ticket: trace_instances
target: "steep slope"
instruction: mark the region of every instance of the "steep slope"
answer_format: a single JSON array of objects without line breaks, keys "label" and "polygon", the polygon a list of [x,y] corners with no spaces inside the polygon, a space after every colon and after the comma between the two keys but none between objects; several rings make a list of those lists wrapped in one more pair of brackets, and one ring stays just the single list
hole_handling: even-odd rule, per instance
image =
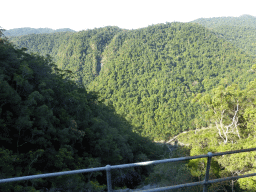
[{"label": "steep slope", "polygon": [[148,136],[157,140],[167,139],[171,136],[186,130],[195,128],[194,118],[203,117],[202,109],[196,104],[191,104],[191,99],[198,93],[207,92],[219,84],[227,85],[237,81],[242,88],[249,81],[253,79],[254,73],[250,70],[254,60],[244,52],[206,28],[198,24],[188,23],[167,23],[136,30],[123,30],[116,27],[109,27],[72,33],[60,33],[44,35],[31,35],[13,39],[14,43],[21,47],[26,46],[29,51],[50,54],[56,62],[59,68],[72,71],[76,74],[76,81],[86,87],[91,91],[98,92],[106,104],[114,106],[118,113],[124,115],[128,121],[132,123],[134,131],[144,136]]},{"label": "steep slope", "polygon": [[[246,89],[242,90],[239,90],[236,85],[229,86],[225,88],[220,86],[212,91],[209,95],[205,95],[198,100],[202,105],[202,107],[206,107],[205,113],[209,114],[209,120],[213,124],[206,128],[198,129],[195,131],[190,131],[178,135],[174,140],[180,144],[189,146],[191,156],[205,154],[212,151],[213,153],[254,148],[256,147],[256,131],[255,127],[256,117],[256,110],[255,106],[256,102],[255,98],[256,90],[256,79],[247,85]],[[238,176],[254,173],[256,172],[255,158],[256,152],[252,151],[253,152],[244,152],[231,155],[226,155],[218,156],[212,159],[210,178],[216,178]],[[242,191],[255,192],[256,180],[252,177],[248,177],[232,181],[232,182],[224,182],[219,184],[228,191]],[[200,178],[204,176],[199,170],[206,166],[206,162],[202,159],[195,159],[189,161],[188,165],[191,169],[192,175]]]},{"label": "steep slope", "polygon": [[20,48],[24,47],[28,48],[29,52],[39,53],[44,56],[48,54],[53,57],[53,59],[59,68],[63,69],[70,70],[76,73],[78,82],[86,87],[98,74],[101,68],[101,61],[102,53],[114,36],[122,30],[116,27],[107,27],[98,29],[82,31],[75,33],[71,33],[69,32],[65,33],[43,34],[28,35],[26,36],[10,38],[11,41]]},{"label": "steep slope", "polygon": [[[38,53],[43,56],[49,55],[54,56],[59,52],[60,47],[62,44],[66,44],[74,33],[68,32],[63,32],[63,33],[43,34],[33,34],[15,37],[8,37],[8,39],[12,42],[19,48],[23,48],[24,47],[28,49],[28,52],[33,53]],[[56,60],[54,57],[54,61],[56,62]]]},{"label": "steep slope", "polygon": [[[81,169],[92,167],[100,167],[109,164],[118,164],[144,161],[149,158],[156,159],[162,154],[161,149],[153,143],[149,139],[143,138],[137,134],[132,132],[132,127],[124,118],[116,114],[114,109],[98,102],[98,96],[88,92],[83,88],[77,86],[72,80],[70,74],[57,68],[50,58],[25,53],[23,49],[16,49],[5,39],[1,37],[1,30],[0,33],[0,138],[1,142],[0,147],[0,179],[7,178],[68,170]],[[99,181],[102,185],[106,180],[106,177],[100,173],[91,175],[83,174],[72,176],[66,176],[13,183],[5,183],[0,185],[0,191],[29,191],[42,190],[46,188],[62,188],[63,191],[83,191],[90,186],[91,181],[94,181],[94,185],[99,186]],[[121,174],[113,172],[114,179]],[[139,173],[148,173],[143,169],[139,169]]]},{"label": "steep slope", "polygon": [[238,82],[243,87],[245,83],[251,80],[253,75],[249,70],[254,62],[252,58],[222,39],[218,38],[215,34],[203,27],[197,24],[171,23],[150,26],[143,29],[118,33],[103,53],[102,62],[103,66],[99,76],[90,84],[89,89],[98,92],[105,101],[107,103],[114,106],[119,113],[125,115],[127,120],[135,127],[135,131],[145,136],[150,136],[156,140],[167,139],[171,136],[183,131],[194,128],[193,121],[195,117],[202,116],[200,107],[195,104],[191,104],[191,100],[196,94],[210,90],[219,84],[229,84],[233,82]]},{"label": "steep slope", "polygon": [[203,18],[192,21],[192,23],[197,23],[202,25],[215,32],[218,37],[222,38],[232,43],[236,46],[244,50],[249,53],[255,57],[256,55],[256,17],[255,17],[248,15],[243,15],[239,17],[225,17],[207,18]]},{"label": "steep slope", "polygon": [[[212,123],[210,126],[203,128],[199,126],[197,130],[192,130],[180,133],[166,143],[176,145],[178,149],[178,154],[186,149],[190,152],[187,156],[201,155],[209,152],[213,153],[247,149],[254,149],[250,152],[243,152],[230,155],[224,155],[212,157],[209,179],[239,176],[256,173],[256,169],[255,158],[256,154],[255,150],[256,144],[256,101],[255,97],[256,93],[256,79],[247,84],[246,88],[242,90],[235,84],[226,87],[222,86],[219,86],[207,94],[199,94],[193,101],[200,103],[201,107],[205,109],[204,113],[208,114],[207,116],[207,120]],[[246,177],[227,182],[216,183],[209,186],[209,191],[217,191],[222,188],[225,191],[242,191],[255,192],[256,180],[252,177]],[[205,178],[205,170],[207,163],[205,158],[190,160],[187,164],[192,175],[199,181]],[[164,181],[166,177],[173,173],[173,170],[169,170],[168,174],[160,174],[159,178]],[[256,65],[254,65],[252,70],[256,70]],[[168,167],[164,167],[163,170],[168,170]],[[152,173],[153,176],[157,176],[157,174]],[[160,166],[155,169],[161,169]],[[184,174],[183,177],[187,178]]]}]

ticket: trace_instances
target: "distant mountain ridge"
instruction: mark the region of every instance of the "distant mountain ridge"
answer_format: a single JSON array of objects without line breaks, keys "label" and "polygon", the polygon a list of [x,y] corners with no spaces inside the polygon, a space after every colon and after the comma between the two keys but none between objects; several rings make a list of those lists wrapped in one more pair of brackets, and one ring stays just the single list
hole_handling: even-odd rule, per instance
[{"label": "distant mountain ridge", "polygon": [[245,27],[256,28],[256,18],[255,16],[247,15],[242,15],[238,17],[222,17],[204,18],[200,18],[193,21],[190,23],[196,23],[201,24],[204,26],[208,28],[216,28],[224,25],[229,26],[234,26]]},{"label": "distant mountain ridge", "polygon": [[4,35],[7,36],[19,36],[33,34],[40,34],[47,33],[64,32],[77,32],[69,28],[64,28],[53,30],[55,29],[47,28],[34,28],[26,27],[24,28],[17,28],[4,31]]},{"label": "distant mountain ridge", "polygon": [[[155,140],[166,140],[183,131],[195,128],[194,118],[203,113],[199,105],[191,103],[191,99],[199,93],[208,92],[220,84],[227,84],[238,83],[241,88],[254,79],[254,74],[250,69],[255,62],[253,58],[243,50],[252,53],[256,50],[253,43],[248,49],[247,39],[243,39],[243,33],[238,33],[233,37],[238,27],[234,26],[226,36],[225,30],[215,31],[199,24],[174,22],[170,23],[154,25],[142,29],[132,30],[124,30],[117,27],[108,27],[71,33],[36,34],[10,38],[13,43],[20,48],[25,47],[31,52],[43,55],[50,55],[60,69],[72,71],[77,83],[86,87],[89,91],[98,93],[106,105],[112,105],[119,114],[125,117],[128,122],[133,126],[135,132]],[[253,30],[247,30],[248,35],[252,34]],[[246,49],[239,49],[247,44]],[[206,126],[204,121],[201,126]],[[238,30],[242,32],[243,27]]]},{"label": "distant mountain ridge", "polygon": [[[33,34],[8,38],[17,48],[27,48],[27,53],[39,53],[24,59],[25,49],[5,54],[8,50],[0,46],[1,62],[7,67],[0,70],[3,74],[0,78],[13,79],[13,90],[17,89],[24,98],[28,98],[20,108],[10,89],[4,88],[4,110],[0,111],[1,119],[3,113],[14,130],[17,124],[13,120],[16,114],[31,113],[20,120],[25,130],[31,121],[41,129],[32,132],[36,134],[32,141],[50,146],[52,153],[45,152],[43,163],[47,164],[57,161],[55,166],[73,168],[71,163],[75,162],[75,166],[99,166],[109,164],[119,164],[134,161],[139,162],[146,161],[156,156],[155,152],[160,153],[146,142],[139,142],[141,136],[158,142],[162,140],[170,144],[176,143],[177,148],[169,153],[168,149],[156,157],[172,158],[205,154],[210,151],[214,153],[256,147],[256,82],[255,78],[256,72],[256,18],[247,14],[239,17],[204,18],[187,23],[176,22],[149,26],[145,28],[133,30],[126,30],[111,26],[107,27],[76,32]],[[142,184],[161,183],[165,186],[202,180],[205,176],[203,170],[206,166],[205,159],[196,159],[180,164],[156,165]],[[220,178],[256,172],[255,154],[243,155],[221,156],[212,161],[211,166],[210,178]],[[63,76],[67,75],[67,81],[60,84],[48,75],[47,71],[34,66],[35,57],[40,55],[46,56],[46,62],[51,56],[59,69],[55,68],[56,72]],[[216,191],[222,188],[226,191],[233,189],[237,191],[255,191],[256,181],[250,178],[243,178],[233,182],[209,186],[209,190]],[[2,166],[11,170],[18,164],[12,160],[15,156],[4,151],[7,157]],[[113,189],[117,188],[125,173],[113,173]],[[98,191],[105,178],[104,174],[93,177]],[[28,169],[33,159],[28,154],[26,158],[19,158]],[[33,163],[33,168],[30,173],[36,173],[43,167],[40,161]],[[49,125],[53,125],[48,135],[39,133]],[[64,144],[56,149],[54,135]],[[42,73],[42,83],[34,80],[38,73]],[[18,137],[9,133],[14,139],[5,141],[8,148],[10,143]],[[14,116],[8,111],[10,107],[7,102],[12,103]],[[82,140],[75,141],[74,133],[81,137],[85,133]],[[20,140],[30,139],[25,131]],[[27,144],[18,140],[23,148],[28,151]],[[19,56],[17,63],[13,62],[15,54]],[[141,176],[145,170],[135,169]],[[70,80],[77,82],[79,90],[72,87],[76,84]],[[14,176],[14,172],[7,172],[9,177]],[[202,191],[202,188],[195,189],[186,191]],[[218,123],[223,127],[222,131],[218,130]],[[135,138],[127,131],[131,128]],[[79,91],[82,87],[86,87],[86,92]],[[35,150],[32,155],[41,154]],[[60,179],[60,183],[70,183]],[[49,166],[44,171],[53,169]],[[41,106],[44,100],[46,107]],[[40,138],[45,138],[50,144]],[[0,160],[6,157],[0,155]],[[1,81],[0,86],[5,87]],[[49,119],[49,124],[44,123]],[[29,96],[28,91],[33,92]],[[85,159],[79,159],[85,155]]]},{"label": "distant mountain ridge", "polygon": [[213,32],[220,38],[222,38],[229,42],[230,42],[235,45],[235,46],[244,50],[248,53],[254,57],[255,57],[256,53],[256,17],[249,15],[243,15],[239,17],[221,17],[207,18],[203,18],[197,19],[191,22],[191,23],[195,23],[203,25],[205,27]]}]

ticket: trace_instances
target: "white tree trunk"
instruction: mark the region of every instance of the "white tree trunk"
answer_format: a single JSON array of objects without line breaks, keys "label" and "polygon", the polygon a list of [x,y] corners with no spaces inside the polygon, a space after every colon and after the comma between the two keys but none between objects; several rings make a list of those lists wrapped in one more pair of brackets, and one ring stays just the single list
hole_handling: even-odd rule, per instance
[{"label": "white tree trunk", "polygon": [[[228,141],[228,137],[230,133],[236,134],[239,138],[239,139],[241,138],[239,132],[238,128],[239,124],[238,123],[238,119],[237,114],[239,110],[239,105],[237,101],[237,104],[236,109],[234,115],[232,119],[232,121],[229,125],[225,125],[224,126],[223,121],[225,110],[222,110],[221,115],[221,117],[217,120],[215,121],[216,127],[218,131],[219,136],[223,139],[224,144],[226,144]],[[213,112],[216,114],[216,111]]]}]

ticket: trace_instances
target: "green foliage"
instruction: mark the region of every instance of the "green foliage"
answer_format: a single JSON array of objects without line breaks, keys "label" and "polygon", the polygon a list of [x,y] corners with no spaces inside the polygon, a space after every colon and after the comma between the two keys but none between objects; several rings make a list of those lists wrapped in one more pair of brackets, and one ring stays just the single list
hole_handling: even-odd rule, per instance
[{"label": "green foliage", "polygon": [[[194,23],[170,23],[155,25],[136,30],[123,30],[116,27],[108,27],[72,33],[72,32],[23,36],[10,39],[19,47],[27,47],[29,52],[38,52],[46,57],[25,53],[25,49],[14,49],[6,39],[1,38],[0,51],[0,82],[0,118],[2,150],[8,149],[12,154],[25,157],[21,162],[25,172],[68,170],[110,164],[119,164],[158,158],[162,152],[150,140],[165,140],[186,130],[197,129],[178,136],[182,143],[191,145],[190,155],[205,154],[210,151],[215,152],[255,147],[255,89],[255,61],[251,55],[255,55],[254,43],[255,19],[245,15],[237,20],[229,18],[222,20],[211,19],[207,22],[199,21],[211,30]],[[255,170],[254,154],[217,157],[213,159],[210,177],[215,178],[237,175]],[[168,184],[168,172],[179,179],[182,175],[188,179],[203,180],[206,161],[202,159],[190,161],[187,166],[183,164],[177,165],[177,169],[169,170],[160,166],[149,177],[153,183],[154,174],[160,183]],[[210,191],[236,189],[253,190],[254,182],[253,177],[237,181],[211,185]],[[80,175],[80,189],[87,185],[93,188],[104,185],[104,174]],[[58,180],[43,180],[56,189],[62,187],[65,179]],[[26,183],[39,188],[43,185],[41,180],[38,184]],[[142,135],[151,139],[141,139]],[[14,147],[10,148],[10,143],[15,143]],[[140,169],[139,172],[144,173],[145,169]],[[8,168],[8,162],[3,162]],[[16,173],[10,171],[13,177]],[[54,64],[49,56],[53,57]],[[192,102],[200,99],[201,102]],[[85,91],[85,86],[90,92]]]},{"label": "green foliage", "polygon": [[95,182],[91,181],[89,182],[90,184],[89,190],[90,188],[91,190],[96,192],[100,192],[106,189],[107,188],[106,185],[100,185],[96,180]]},{"label": "green foliage", "polygon": [[[239,179],[238,181],[240,188],[244,191],[248,191],[255,192],[256,190],[256,186],[255,175],[254,177],[244,178]],[[256,170],[252,170],[251,173],[255,173]]]},{"label": "green foliage", "polygon": [[236,26],[249,27],[256,28],[256,19],[254,16],[248,15],[242,15],[238,17],[220,17],[206,18],[202,18],[192,21],[198,23],[205,25],[208,28],[212,27],[213,28],[225,25],[232,26]]},{"label": "green foliage", "polygon": [[[173,163],[169,163],[161,164],[154,166],[154,168],[152,174],[147,178],[146,182],[150,184],[156,184],[160,187],[170,186],[175,185],[194,182],[193,181],[193,177],[192,177],[188,168],[184,162],[177,162]],[[177,190],[178,191],[190,191],[194,189],[189,188],[186,188]],[[201,187],[195,187],[199,189]]]},{"label": "green foliage", "polygon": [[250,70],[254,60],[229,42],[225,41],[209,30],[197,24],[187,23],[167,23],[165,24],[153,25],[146,28],[135,30],[123,30],[116,27],[107,27],[73,33],[62,33],[31,35],[11,39],[18,47],[27,47],[30,52],[38,52],[43,55],[50,54],[60,69],[69,71],[75,81],[81,86],[87,87],[90,91],[98,93],[106,105],[114,107],[118,114],[122,115],[134,127],[133,131],[156,140],[165,140],[185,130],[194,129],[198,126],[206,126],[202,110],[197,103],[191,103],[191,99],[199,93],[208,92],[219,84],[225,86],[235,82],[243,89],[247,82],[253,79],[254,72]]},{"label": "green foliage", "polygon": [[[204,110],[209,110],[211,114],[209,118],[220,121],[211,127],[200,129],[196,131],[190,131],[186,133],[180,134],[177,138],[179,142],[189,144],[191,148],[190,155],[196,155],[205,154],[208,152],[222,152],[242,149],[255,148],[255,128],[254,124],[255,120],[254,116],[255,104],[255,89],[256,91],[255,81],[251,81],[244,90],[240,90],[237,85],[232,85],[225,88],[222,86],[212,90],[212,94],[198,95],[195,99],[196,102],[198,99],[208,107]],[[213,158],[212,162],[210,175],[212,178],[227,177],[253,173],[255,172],[255,152],[244,152],[235,154],[218,156]],[[237,116],[237,123],[241,137],[229,135],[227,137],[229,138],[227,142],[223,142],[223,138],[220,134],[220,131],[218,127],[222,123],[231,125],[235,118],[234,113],[237,109],[236,105],[239,103],[239,112]],[[255,181],[254,177],[235,180],[230,183],[228,182],[223,183],[222,186],[227,189],[231,188],[233,189],[247,191],[254,191]],[[199,180],[204,176],[205,171],[206,161],[197,159],[199,160],[191,160],[188,165],[189,165],[192,175],[197,176]],[[227,116],[223,113],[218,113],[218,110],[227,112]],[[233,127],[229,126],[229,130]],[[230,131],[226,133],[230,134]]]},{"label": "green foliage", "polygon": [[[134,131],[144,136],[149,136],[155,140],[166,140],[170,137],[185,130],[196,128],[193,119],[203,112],[197,103],[192,104],[191,99],[198,93],[208,92],[218,84],[225,77],[226,83],[229,84],[233,81],[239,81],[240,86],[243,87],[245,83],[239,77],[243,73],[240,68],[252,67],[242,60],[250,59],[230,44],[230,49],[226,49],[227,43],[218,38],[208,30],[195,24],[172,23],[152,26],[138,30],[123,32],[116,36],[103,53],[103,58],[104,64],[98,77],[89,85],[89,89],[100,93],[102,97],[108,105],[113,105],[119,114],[125,115],[127,120],[135,127]],[[251,75],[246,73],[248,82]],[[206,123],[199,122],[206,127]]]},{"label": "green foliage", "polygon": [[242,100],[243,100],[242,95],[242,91],[240,91],[237,85],[228,86],[226,89],[222,85],[212,90],[211,94],[205,94],[203,97],[200,93],[194,100],[199,100],[200,103],[206,105],[206,117],[213,123],[214,123],[218,131],[219,137],[224,140],[222,141],[226,144],[230,138],[235,136],[235,140],[238,136],[240,139],[239,123],[239,119],[243,111]]},{"label": "green foliage", "polygon": [[98,76],[102,63],[102,53],[105,48],[116,34],[122,30],[116,27],[106,27],[98,29],[82,31],[75,33],[67,32],[63,33],[43,34],[38,34],[28,35],[20,37],[11,37],[10,40],[15,43],[19,48],[24,47],[28,48],[29,52],[39,53],[42,55],[46,56],[47,54],[51,55],[59,68],[62,69],[68,70],[75,73],[75,80],[80,84],[86,86]]},{"label": "green foliage", "polygon": [[206,27],[212,31],[220,38],[222,38],[247,52],[248,53],[255,57],[256,53],[256,43],[255,38],[256,22],[256,18],[253,16],[247,15],[243,15],[239,17],[225,17],[207,18],[203,18],[192,21],[194,23],[198,23]]},{"label": "green foliage", "polygon": [[[121,116],[116,114],[113,108],[108,107],[98,100],[98,96],[93,93],[89,93],[81,86],[76,85],[73,77],[70,71],[58,69],[49,56],[44,57],[39,55],[26,53],[24,49],[17,49],[5,39],[1,37],[0,42],[0,134],[1,141],[0,152],[0,167],[1,173],[0,178],[5,178],[39,174],[45,173],[104,166],[107,164],[115,165],[113,164],[129,163],[133,162],[144,153],[144,158],[154,159],[158,159],[162,151],[159,147],[150,140],[142,137],[132,132],[132,126]],[[100,173],[93,173],[74,176],[64,176],[56,178],[47,178],[0,185],[0,191],[29,191],[54,188],[69,191],[78,191],[85,190],[92,181],[102,189],[107,178]],[[155,154],[151,154],[152,150],[155,150]]]}]

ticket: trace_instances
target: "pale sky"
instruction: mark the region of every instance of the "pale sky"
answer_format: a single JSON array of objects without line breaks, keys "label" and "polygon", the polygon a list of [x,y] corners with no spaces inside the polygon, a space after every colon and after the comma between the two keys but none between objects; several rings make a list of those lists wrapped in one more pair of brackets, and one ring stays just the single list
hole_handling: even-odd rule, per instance
[{"label": "pale sky", "polygon": [[226,16],[231,16],[236,17],[245,14],[256,16],[256,0],[3,0],[0,3],[0,27],[8,30],[9,29],[25,27],[38,28],[45,28],[45,27],[54,29],[65,28],[70,28],[77,31],[88,29],[98,28],[106,26],[117,26],[126,29],[135,29],[149,26],[153,24],[177,21],[182,22],[188,22],[200,18],[206,18]]}]

